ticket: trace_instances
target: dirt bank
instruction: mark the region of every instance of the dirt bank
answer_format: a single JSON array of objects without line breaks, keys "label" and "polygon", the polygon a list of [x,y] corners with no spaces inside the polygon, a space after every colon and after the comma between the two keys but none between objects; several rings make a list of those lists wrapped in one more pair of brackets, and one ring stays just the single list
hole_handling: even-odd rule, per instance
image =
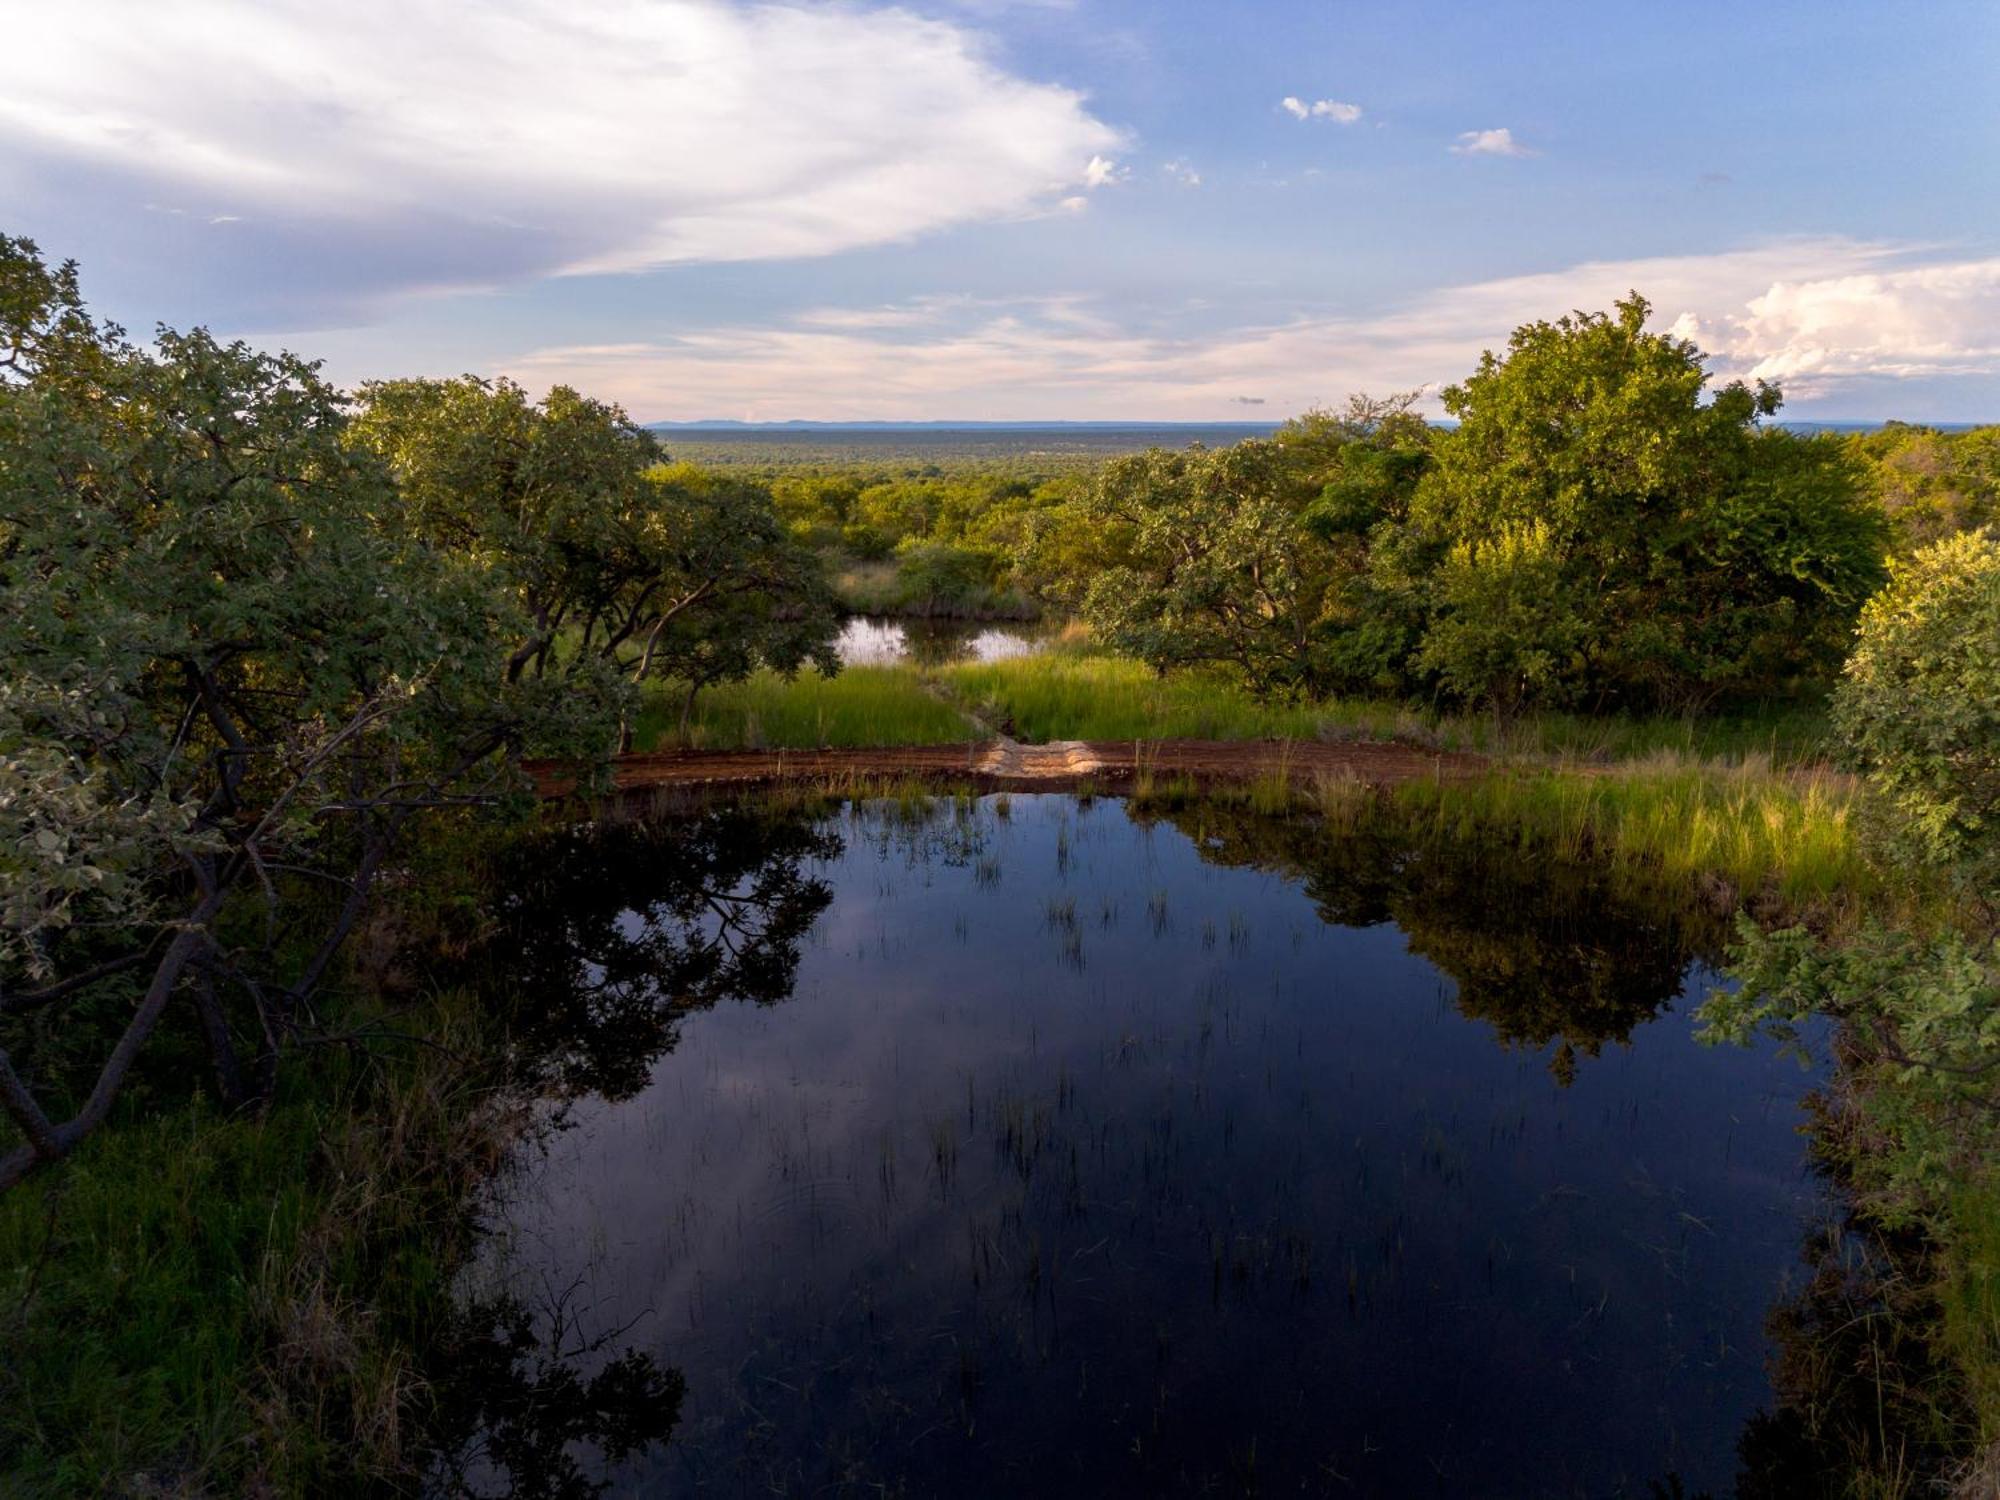
[{"label": "dirt bank", "polygon": [[[1483,757],[1380,742],[1328,743],[1311,742],[1168,740],[1160,741],[1066,741],[1034,746],[1005,741],[993,744],[844,749],[748,751],[668,751],[617,756],[613,771],[619,791],[702,786],[751,786],[800,781],[840,783],[911,778],[973,785],[983,790],[1064,791],[1086,784],[1107,792],[1126,790],[1142,773],[1156,780],[1185,777],[1200,781],[1242,781],[1280,773],[1302,780],[1342,778],[1380,785],[1478,774],[1488,765]],[[561,766],[533,762],[529,767],[545,797],[565,795],[573,783]]]}]

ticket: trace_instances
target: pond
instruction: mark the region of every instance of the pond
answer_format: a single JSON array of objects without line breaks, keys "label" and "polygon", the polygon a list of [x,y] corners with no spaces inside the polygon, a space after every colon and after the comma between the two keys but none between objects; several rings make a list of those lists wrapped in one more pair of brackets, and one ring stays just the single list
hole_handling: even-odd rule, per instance
[{"label": "pond", "polygon": [[998,624],[938,619],[896,619],[858,616],[847,618],[834,645],[844,666],[889,665],[906,662],[929,668],[964,661],[994,661],[1033,654],[1044,646],[1051,633],[1046,625],[1025,620]]},{"label": "pond", "polygon": [[1768,1313],[1798,1291],[1801,1246],[1837,1212],[1798,1135],[1814,1076],[1773,1052],[1699,1046],[1689,1016],[1712,977],[1696,958],[1706,924],[1599,872],[1217,809],[1153,818],[1116,801],[1018,796],[800,818],[724,810],[677,822],[579,830],[533,852],[500,910],[525,1059],[568,1110],[502,1192],[488,1277],[511,1288],[598,1370],[619,1350],[672,1374],[655,1402],[672,1433],[602,1467],[613,1494],[1049,1494],[1722,1495],[1736,1484],[1743,1435],[1770,1421]]}]

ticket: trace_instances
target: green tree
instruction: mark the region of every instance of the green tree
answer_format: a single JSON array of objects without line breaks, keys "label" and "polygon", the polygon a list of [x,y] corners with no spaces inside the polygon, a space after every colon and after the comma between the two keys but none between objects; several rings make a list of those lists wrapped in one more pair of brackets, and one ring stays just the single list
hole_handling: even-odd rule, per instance
[{"label": "green tree", "polygon": [[[1781,404],[1776,387],[1731,383],[1709,396],[1703,358],[1692,342],[1644,331],[1649,305],[1635,293],[1607,314],[1577,314],[1516,329],[1504,357],[1487,352],[1473,376],[1442,394],[1459,427],[1443,438],[1410,506],[1411,533],[1397,559],[1420,577],[1434,569],[1463,573],[1469,556],[1536,527],[1570,607],[1551,619],[1565,638],[1522,644],[1564,664],[1538,684],[1533,700],[1694,707],[1721,696],[1774,690],[1796,674],[1827,670],[1838,658],[1854,613],[1880,580],[1886,532],[1843,446],[1759,427]],[[1461,600],[1441,597],[1425,660],[1446,661]],[[1566,636],[1581,625],[1581,651],[1571,651]]]},{"label": "green tree", "polygon": [[283,1048],[312,1024],[311,1000],[407,826],[426,810],[490,798],[516,785],[509,758],[528,746],[572,754],[606,741],[614,698],[507,682],[505,643],[519,627],[512,605],[385,519],[397,513],[397,494],[383,465],[347,444],[344,401],[307,362],[162,328],[150,353],[88,317],[71,266],[51,272],[28,240],[0,243],[0,649],[10,665],[0,693],[0,836],[7,890],[0,911],[0,1102],[21,1143],[0,1158],[0,1185],[66,1153],[105,1119],[151,1035],[171,1011],[204,1040],[222,1098],[234,1105],[268,1099]]},{"label": "green tree", "polygon": [[656,462],[654,444],[617,409],[558,386],[537,404],[513,382],[466,379],[380,382],[363,387],[364,410],[352,429],[355,443],[386,461],[400,486],[406,523],[423,542],[460,558],[511,598],[527,627],[508,658],[509,674],[572,680],[678,678],[694,693],[706,683],[745,676],[761,662],[790,672],[810,658],[835,671],[833,602],[816,556],[788,535],[764,486]]},{"label": "green tree", "polygon": [[1446,693],[1510,712],[1529,701],[1556,702],[1567,696],[1589,629],[1575,606],[1562,562],[1543,523],[1505,528],[1489,539],[1459,542],[1447,556],[1434,581],[1438,620],[1423,638],[1414,665],[1434,675]]},{"label": "green tree", "polygon": [[1197,665],[1230,668],[1256,691],[1313,693],[1399,684],[1414,625],[1408,611],[1373,579],[1372,552],[1404,520],[1409,498],[1429,461],[1429,433],[1406,395],[1379,400],[1356,396],[1342,413],[1310,412],[1267,442],[1245,442],[1225,450],[1156,451],[1107,464],[1075,507],[1070,563],[1095,563],[1099,574],[1083,594],[1083,610],[1105,641],[1162,669]]}]

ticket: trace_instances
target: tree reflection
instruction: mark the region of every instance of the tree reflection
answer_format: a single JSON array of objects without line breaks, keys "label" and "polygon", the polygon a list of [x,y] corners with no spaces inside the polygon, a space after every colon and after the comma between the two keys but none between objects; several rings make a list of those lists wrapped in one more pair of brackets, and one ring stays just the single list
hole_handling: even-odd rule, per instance
[{"label": "tree reflection", "polygon": [[[519,843],[501,856],[494,873],[493,927],[475,956],[482,988],[507,1018],[512,1083],[526,1094],[561,1101],[592,1093],[616,1101],[639,1091],[674,1041],[678,1018],[731,999],[771,1005],[792,995],[803,940],[833,895],[812,867],[843,852],[840,835],[810,818],[720,807],[675,819],[579,825]],[[670,1437],[679,1418],[685,1378],[640,1348],[620,1345],[625,1329],[585,1337],[571,1306],[576,1287],[530,1305],[511,1293],[470,1302],[436,1342],[430,1419],[435,1462],[426,1491],[455,1500],[583,1500],[610,1487],[586,1469],[607,1469]]]},{"label": "tree reflection", "polygon": [[484,954],[507,991],[521,1080],[563,1098],[592,1092],[616,1101],[643,1087],[656,1060],[672,1046],[678,1017],[730,999],[772,1004],[791,995],[803,938],[831,900],[831,890],[809,867],[841,853],[839,834],[806,820],[725,809],[673,820],[583,826],[535,841],[510,854],[499,876],[498,927]]},{"label": "tree reflection", "polygon": [[[1806,1276],[1801,1290],[1773,1306],[1764,1326],[1773,1346],[1770,1372],[1777,1405],[1748,1422],[1739,1444],[1739,1500],[1832,1500],[1858,1494],[1912,1494],[1947,1487],[1942,1478],[1966,1452],[1980,1425],[1945,1347],[1944,1312],[1937,1299],[1938,1276],[1926,1262],[1935,1250],[1918,1230],[1890,1231],[1861,1213],[1853,1211],[1812,1231],[1801,1250]],[[1823,1094],[1813,1096],[1811,1134],[1818,1163],[1850,1197],[1841,1161],[1855,1121]],[[1989,1493],[1969,1480],[1952,1493]]]},{"label": "tree reflection", "polygon": [[678,1421],[686,1381],[677,1370],[661,1368],[651,1354],[632,1348],[607,1356],[619,1334],[584,1339],[576,1332],[564,1298],[554,1298],[540,1314],[510,1295],[467,1307],[445,1343],[450,1356],[435,1392],[434,1418],[441,1451],[427,1492],[454,1500],[583,1500],[608,1490],[610,1481],[589,1477],[575,1453],[580,1447],[594,1454],[598,1467],[608,1467],[669,1438]]},{"label": "tree reflection", "polygon": [[1381,827],[1332,830],[1316,819],[1271,819],[1246,810],[1205,806],[1168,815],[1210,863],[1277,870],[1300,879],[1323,920],[1334,925],[1367,926],[1393,920],[1414,951],[1454,980],[1459,1011],[1489,1024],[1503,1044],[1540,1048],[1555,1043],[1550,1069],[1563,1084],[1573,1079],[1579,1056],[1596,1056],[1606,1042],[1620,1042],[1675,1000],[1689,964],[1698,956],[1705,918],[1661,892],[1644,890],[1604,866],[1534,858],[1513,847],[1465,839],[1443,840]]}]

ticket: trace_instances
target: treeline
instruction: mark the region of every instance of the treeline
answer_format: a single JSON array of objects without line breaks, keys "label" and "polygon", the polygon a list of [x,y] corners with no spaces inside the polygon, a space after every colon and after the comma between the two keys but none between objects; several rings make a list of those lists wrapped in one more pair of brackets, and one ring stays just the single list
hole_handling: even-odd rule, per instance
[{"label": "treeline", "polygon": [[1690,711],[1828,682],[1845,655],[1861,604],[1883,584],[1885,559],[2000,518],[2000,427],[1953,434],[1898,423],[1865,435],[1800,435],[1771,424],[1781,397],[1771,385],[1710,387],[1699,349],[1645,328],[1648,306],[1635,295],[1608,313],[1527,325],[1443,399],[1455,426],[1429,425],[1405,395],[1297,418],[1270,440],[1114,458],[1090,473],[774,472],[766,482],[792,537],[824,556],[847,606],[907,613],[1016,613],[1035,607],[1082,615],[1104,645],[1162,668],[1224,668],[1260,692],[1293,696],[1406,696],[1511,710],[1540,707]]}]

